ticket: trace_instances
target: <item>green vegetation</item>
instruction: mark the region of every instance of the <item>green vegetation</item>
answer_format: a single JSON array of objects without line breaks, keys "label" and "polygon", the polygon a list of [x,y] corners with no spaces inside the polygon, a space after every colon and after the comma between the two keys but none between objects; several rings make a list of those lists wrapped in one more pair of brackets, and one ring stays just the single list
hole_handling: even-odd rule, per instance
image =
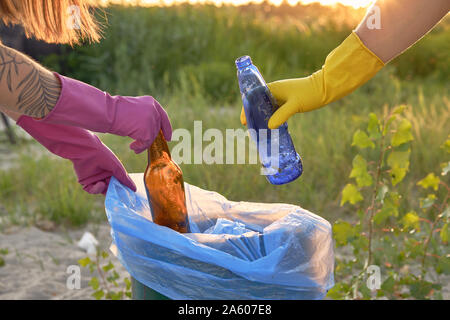
[{"label": "green vegetation", "polygon": [[[440,275],[450,275],[450,259],[447,248],[450,217],[450,209],[448,202],[450,195],[450,187],[445,179],[450,169],[450,137],[440,146],[447,154],[437,175],[433,171],[416,183],[417,188],[413,188],[406,194],[401,194],[398,188],[409,171],[411,148],[414,139],[411,122],[403,117],[406,107],[402,105],[384,114],[381,119],[374,113],[370,113],[368,120],[353,136],[352,145],[358,148],[359,152],[352,160],[353,167],[349,177],[355,180],[345,186],[342,192],[341,204],[350,203],[357,214],[351,223],[340,219],[333,225],[333,233],[337,246],[351,248],[353,253],[336,258],[336,278],[338,282],[327,295],[332,298],[375,298],[386,297],[391,299],[400,298],[414,298],[418,299],[433,298],[442,299],[442,282]],[[378,268],[378,280],[374,272],[373,267]],[[411,201],[411,196],[418,198],[418,202]],[[381,274],[386,276],[381,280]]]},{"label": "green vegetation", "polygon": [[3,267],[5,264],[4,256],[8,255],[9,251],[8,249],[4,248],[0,248],[0,267]]},{"label": "green vegetation", "polygon": [[17,224],[31,224],[42,219],[49,220],[65,226],[80,226],[89,221],[100,221],[105,218],[99,196],[88,196],[77,182],[70,162],[46,156],[46,149],[38,152],[28,146],[21,149],[21,156],[14,161],[18,169],[0,170],[0,201],[6,211],[5,218],[0,225],[0,232],[2,227],[7,227],[10,223]]},{"label": "green vegetation", "polygon": [[[94,291],[91,296],[98,300],[102,299],[117,300],[131,298],[131,280],[127,277],[121,278],[110,258],[108,253],[104,251],[100,252],[97,252],[95,260],[93,261],[88,257],[79,260],[78,263],[81,267],[89,268],[90,274],[94,274],[98,276],[92,276],[89,282],[89,285]],[[123,283],[124,284],[123,288],[119,285]]]},{"label": "green vegetation", "polygon": [[[439,249],[447,234],[443,217],[433,228],[423,220],[432,221],[443,212],[422,210],[428,192],[423,193],[417,182],[432,186],[441,171],[440,164],[449,157],[441,146],[450,133],[450,104],[448,87],[450,34],[448,18],[414,47],[391,63],[374,78],[354,93],[322,109],[293,117],[288,124],[297,150],[303,158],[304,172],[301,178],[288,185],[272,186],[261,176],[257,165],[181,165],[186,182],[221,193],[231,200],[290,203],[299,205],[335,223],[334,228],[337,246],[351,244],[360,263],[350,266],[348,261],[337,261],[336,279],[339,284],[330,295],[337,298],[350,297],[370,298],[370,292],[353,295],[354,283],[361,288],[362,279],[348,276],[366,269],[368,225],[375,226],[370,238],[374,239],[371,262],[384,267],[388,262],[389,282],[383,285],[393,289],[384,291],[383,295],[396,299],[404,277],[400,277],[398,268],[430,254],[440,255],[448,269],[448,259]],[[105,38],[101,43],[66,49],[66,55],[46,57],[45,64],[55,70],[94,85],[113,94],[130,95],[153,95],[168,110],[174,128],[193,130],[193,120],[203,120],[203,130],[209,128],[240,128],[239,116],[241,108],[234,59],[245,54],[250,55],[267,81],[305,76],[320,68],[327,54],[346,37],[365,12],[351,9],[346,23],[339,22],[335,11],[317,6],[275,9],[269,13],[263,7],[209,7],[178,6],[167,8],[132,8],[114,7],[106,9],[108,22],[105,28]],[[39,216],[59,222],[80,225],[92,219],[105,219],[100,196],[86,194],[77,183],[70,164],[65,161],[24,155],[17,160],[18,170],[0,171],[0,200],[14,222],[24,214],[32,220]],[[376,185],[372,170],[381,152],[379,132],[374,136],[370,133],[389,112],[399,106],[405,106],[395,127],[408,133],[386,142],[393,148],[408,148],[407,157],[397,159],[387,158],[380,168],[395,171],[395,178]],[[146,154],[135,155],[128,147],[131,139],[109,135],[101,135],[102,140],[117,154],[129,172],[143,172],[146,165]],[[422,281],[428,282],[419,270],[417,277],[409,282],[412,297],[439,298],[433,281],[428,291],[415,294],[413,289]],[[377,193],[385,188],[376,208],[366,202],[373,198],[359,188],[376,188]],[[406,254],[405,260],[393,255],[380,256],[380,248],[390,245]],[[436,205],[449,206],[441,183],[438,191],[433,190]],[[427,238],[430,231],[428,250],[422,243],[412,257],[409,245]],[[377,231],[388,227],[393,228],[384,240]],[[380,215],[377,210],[383,210],[383,203],[394,203]],[[448,185],[448,174],[438,179]],[[367,131],[367,114],[373,126]],[[349,177],[357,179],[349,187]],[[365,142],[369,147],[359,151]],[[345,201],[355,205],[341,206]],[[359,234],[353,240],[348,234]],[[325,23],[323,17],[330,17]]]}]

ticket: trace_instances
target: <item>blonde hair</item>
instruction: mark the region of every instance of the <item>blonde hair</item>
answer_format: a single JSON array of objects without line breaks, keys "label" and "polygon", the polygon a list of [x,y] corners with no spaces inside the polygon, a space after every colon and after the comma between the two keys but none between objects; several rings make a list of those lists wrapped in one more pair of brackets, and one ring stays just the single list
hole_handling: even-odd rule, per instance
[{"label": "blonde hair", "polygon": [[62,43],[75,44],[79,43],[81,39],[85,39],[91,42],[96,42],[100,39],[101,30],[90,11],[91,7],[95,5],[97,1],[89,0],[0,0],[0,19],[7,24],[20,24],[24,27],[27,37],[33,36],[37,39],[52,43]]}]

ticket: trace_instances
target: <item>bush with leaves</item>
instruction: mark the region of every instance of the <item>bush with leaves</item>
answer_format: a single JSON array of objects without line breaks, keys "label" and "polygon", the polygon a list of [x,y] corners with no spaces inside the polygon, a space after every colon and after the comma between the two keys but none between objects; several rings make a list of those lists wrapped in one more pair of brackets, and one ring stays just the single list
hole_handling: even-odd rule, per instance
[{"label": "bush with leaves", "polygon": [[[442,299],[440,278],[442,274],[450,274],[450,257],[447,246],[448,240],[450,212],[449,203],[450,190],[448,180],[450,161],[442,162],[439,174],[431,172],[418,182],[415,187],[402,196],[401,183],[409,171],[411,146],[414,139],[410,122],[405,116],[406,106],[402,105],[384,113],[380,120],[375,113],[370,114],[364,128],[354,132],[352,145],[359,150],[352,163],[352,168],[349,177],[355,180],[346,184],[342,191],[341,206],[348,204],[354,206],[352,210],[357,213],[358,220],[351,222],[339,220],[333,225],[333,232],[336,244],[343,251],[349,249],[353,252],[336,260],[336,285],[328,292],[328,297],[335,299]],[[380,267],[380,279],[378,288],[369,289],[367,284],[368,274],[372,265]],[[447,157],[450,153],[450,135],[442,146]]]},{"label": "bush with leaves", "polygon": [[[95,292],[91,295],[98,300],[103,299],[120,300],[122,299],[131,298],[131,283],[130,279],[126,277],[122,279],[115,269],[115,267],[111,260],[105,261],[109,256],[108,252],[103,251],[101,252],[97,251],[95,262],[88,257],[79,260],[78,262],[80,266],[89,268],[91,274],[97,271],[100,277],[92,277],[89,284]],[[119,289],[119,282],[121,281],[125,282],[125,289]]]}]

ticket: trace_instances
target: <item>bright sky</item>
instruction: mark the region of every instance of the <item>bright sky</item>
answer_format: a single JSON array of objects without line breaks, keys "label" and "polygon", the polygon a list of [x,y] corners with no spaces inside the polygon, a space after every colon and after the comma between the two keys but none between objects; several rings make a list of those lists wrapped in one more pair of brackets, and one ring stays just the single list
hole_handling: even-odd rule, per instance
[{"label": "bright sky", "polygon": [[[220,5],[224,4],[239,5],[251,4],[249,3],[257,4],[261,3],[265,0],[104,0],[104,2],[122,3],[137,4],[153,6],[168,6],[176,4],[186,3],[195,4],[206,4],[204,3]],[[369,6],[374,0],[286,0],[287,3],[294,6],[300,3],[302,4],[319,3],[323,5],[333,5],[339,3],[357,8]],[[268,2],[278,7],[284,0],[268,0]]]}]

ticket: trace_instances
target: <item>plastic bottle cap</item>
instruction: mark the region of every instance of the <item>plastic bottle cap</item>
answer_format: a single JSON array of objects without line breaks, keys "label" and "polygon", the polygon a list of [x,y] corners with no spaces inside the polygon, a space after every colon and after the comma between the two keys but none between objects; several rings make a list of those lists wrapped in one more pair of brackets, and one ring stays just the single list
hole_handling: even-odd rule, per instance
[{"label": "plastic bottle cap", "polygon": [[245,56],[240,57],[235,60],[236,67],[239,69],[239,68],[243,68],[248,66],[252,64],[252,60],[251,60],[250,56],[247,55]]}]

